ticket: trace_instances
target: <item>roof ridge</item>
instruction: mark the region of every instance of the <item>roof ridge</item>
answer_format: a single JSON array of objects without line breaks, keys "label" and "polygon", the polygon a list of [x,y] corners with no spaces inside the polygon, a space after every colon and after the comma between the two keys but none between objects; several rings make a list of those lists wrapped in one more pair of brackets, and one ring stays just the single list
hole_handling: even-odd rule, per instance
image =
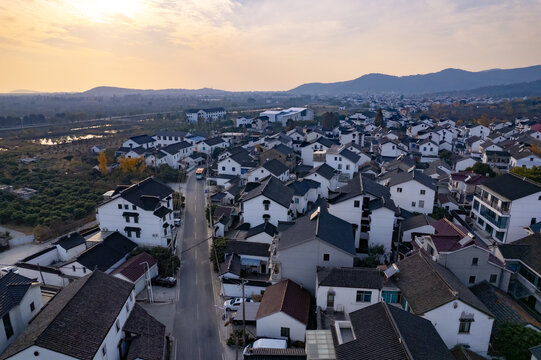
[{"label": "roof ridge", "polygon": [[290,283],[290,281],[288,278],[286,281],[285,287],[280,304],[280,311],[283,311],[284,306],[285,298],[287,291],[287,289]]},{"label": "roof ridge", "polygon": [[382,305],[384,309],[384,311],[395,333],[398,337],[399,342],[403,349],[408,360],[412,360],[414,359],[398,327],[398,326],[395,321],[386,302],[382,301]]},{"label": "roof ridge", "polygon": [[426,262],[429,266],[431,270],[445,285],[451,293],[455,299],[456,298],[458,297],[458,291],[455,291],[451,285],[447,282],[435,268],[432,264],[431,262],[432,260],[429,261],[421,252],[418,252],[420,257]]},{"label": "roof ridge", "polygon": [[446,218],[444,218],[444,221],[447,223],[455,230],[459,233],[459,235],[463,236],[463,237],[468,235],[469,234],[465,233],[453,223],[451,221]]}]

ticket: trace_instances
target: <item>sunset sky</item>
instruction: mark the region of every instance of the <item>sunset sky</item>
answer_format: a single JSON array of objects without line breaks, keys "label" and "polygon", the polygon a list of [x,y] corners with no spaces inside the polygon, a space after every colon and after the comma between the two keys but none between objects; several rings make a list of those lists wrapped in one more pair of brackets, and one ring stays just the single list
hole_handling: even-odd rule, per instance
[{"label": "sunset sky", "polygon": [[318,81],[325,82],[348,80],[373,72],[401,75],[432,72],[451,67],[475,71],[493,68],[510,68],[541,64],[541,0],[422,0],[366,1],[354,0],[181,0],[3,0],[0,6],[0,93],[20,89],[42,91],[82,91],[102,85],[136,88],[194,88],[209,87],[227,90],[286,90],[306,82]]}]

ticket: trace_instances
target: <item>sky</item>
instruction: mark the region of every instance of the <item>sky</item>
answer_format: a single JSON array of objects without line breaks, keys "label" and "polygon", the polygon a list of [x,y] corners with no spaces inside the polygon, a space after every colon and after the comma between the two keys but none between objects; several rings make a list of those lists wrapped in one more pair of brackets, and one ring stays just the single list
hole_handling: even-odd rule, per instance
[{"label": "sky", "polygon": [[307,82],[328,82],[349,80],[371,72],[404,75],[434,72],[451,67],[474,71],[496,68],[511,68],[541,64],[541,0],[377,0],[127,0],[3,0],[0,6],[0,93],[21,89],[52,92],[84,91],[97,86],[112,86],[145,89],[184,88],[194,89],[206,87],[236,91],[261,90],[287,90]]}]

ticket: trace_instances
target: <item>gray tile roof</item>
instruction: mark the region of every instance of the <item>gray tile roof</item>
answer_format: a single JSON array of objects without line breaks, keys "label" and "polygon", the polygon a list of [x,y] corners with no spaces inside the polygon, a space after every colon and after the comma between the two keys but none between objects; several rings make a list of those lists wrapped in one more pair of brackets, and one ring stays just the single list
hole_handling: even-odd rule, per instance
[{"label": "gray tile roof", "polygon": [[379,269],[365,268],[328,267],[317,267],[317,273],[318,285],[323,286],[374,289],[382,289],[383,285],[383,274]]},{"label": "gray tile roof", "polygon": [[118,186],[113,195],[120,193],[120,196],[131,203],[145,210],[155,210],[160,200],[165,198],[172,194],[173,190],[168,186],[153,178],[149,177],[136,184],[127,187],[125,186]]},{"label": "gray tile roof", "polygon": [[174,155],[178,153],[181,150],[192,146],[189,142],[185,141],[183,141],[181,142],[175,143],[162,148],[161,150],[169,154]]},{"label": "gray tile roof", "polygon": [[504,258],[508,260],[519,260],[541,275],[541,233],[536,233],[515,241],[509,244],[500,244],[498,247]]},{"label": "gray tile roof", "polygon": [[274,176],[278,176],[283,175],[287,170],[288,172],[288,167],[278,160],[277,159],[273,159],[268,161],[267,161],[261,166],[264,168],[274,175]]},{"label": "gray tile roof", "polygon": [[321,165],[310,170],[308,174],[312,174],[315,173],[323,177],[328,180],[332,179],[332,177],[336,175],[337,171],[333,168],[325,163]]},{"label": "gray tile roof", "polygon": [[286,186],[279,180],[271,175],[265,179],[261,181],[260,185],[259,185],[250,191],[244,196],[244,200],[246,201],[256,197],[262,195],[272,200],[285,207],[289,209],[294,191]]},{"label": "gray tile roof", "polygon": [[246,238],[248,238],[254,236],[263,232],[267,233],[270,237],[274,236],[277,232],[277,227],[272,224],[268,222],[265,222],[255,227],[250,228],[246,234]]},{"label": "gray tile roof", "polygon": [[229,254],[248,255],[256,256],[261,257],[268,257],[270,244],[265,243],[261,243],[246,241],[232,240],[228,240],[226,246],[225,253]]},{"label": "gray tile roof", "polygon": [[166,327],[161,323],[145,311],[139,304],[135,304],[133,309],[123,328],[123,330],[136,335],[129,343],[129,349],[127,355],[126,360],[163,360],[165,351],[165,333]]},{"label": "gray tile roof", "polygon": [[398,263],[400,272],[398,278],[398,286],[407,300],[409,305],[414,313],[421,315],[436,308],[455,300],[460,300],[482,312],[492,317],[493,316],[489,309],[464,285],[460,281],[456,276],[443,266],[433,261],[425,254],[420,250]]},{"label": "gray tile roof", "polygon": [[401,222],[401,231],[405,231],[432,224],[432,223],[436,221],[436,220],[425,214],[420,214],[415,216],[414,216],[405,220]]},{"label": "gray tile roof", "polygon": [[74,232],[60,238],[60,239],[53,243],[54,245],[58,245],[67,250],[68,250],[77,246],[85,243],[86,242],[85,238],[78,233],[79,232]]},{"label": "gray tile roof", "polygon": [[82,360],[90,360],[94,358],[99,350],[103,340],[115,321],[134,287],[133,284],[106,274],[100,271],[96,271],[71,283],[58,293],[38,314],[23,332],[7,349],[0,358],[6,359],[33,345],[41,347]]},{"label": "gray tile roof", "polygon": [[146,135],[141,135],[132,137],[129,139],[139,144],[143,144],[155,142],[155,141],[151,136],[144,134]]},{"label": "gray tile roof", "polygon": [[2,317],[13,308],[19,304],[32,284],[33,280],[17,274],[13,272],[9,272],[0,278],[0,317]]},{"label": "gray tile roof", "polygon": [[338,360],[374,360],[378,359],[393,360],[430,360],[434,359],[449,360],[455,359],[429,320],[424,319],[383,302],[375,304],[349,314],[355,336],[355,340],[338,345],[334,345]]},{"label": "gray tile roof", "polygon": [[484,182],[481,186],[486,188],[497,194],[498,194],[512,201],[528,196],[541,191],[541,184],[532,181],[509,173],[507,173],[496,177],[491,178]]},{"label": "gray tile roof", "polygon": [[100,243],[87,250],[77,257],[76,261],[91,271],[97,269],[102,271],[106,271],[131,252],[138,245],[133,242],[118,232],[114,232],[108,236]]},{"label": "gray tile roof", "polygon": [[394,171],[383,174],[379,179],[388,179],[388,186],[390,187],[404,183],[409,181],[414,180],[427,187],[433,190],[437,189],[436,181],[430,177],[417,170],[413,170],[408,172]]},{"label": "gray tile roof", "polygon": [[[319,208],[310,213],[297,219],[296,223],[285,230],[279,235],[280,239],[278,245],[279,251],[317,238],[349,254],[355,255],[355,241],[353,235],[352,224],[328,213],[327,209]],[[315,216],[314,213],[319,211],[319,215]]]},{"label": "gray tile roof", "polygon": [[329,196],[329,203],[332,204],[341,202],[363,194],[365,192],[376,197],[381,197],[390,198],[390,193],[388,188],[375,182],[375,181],[369,179],[365,176],[356,176],[347,183],[347,184],[337,189],[334,194]]}]

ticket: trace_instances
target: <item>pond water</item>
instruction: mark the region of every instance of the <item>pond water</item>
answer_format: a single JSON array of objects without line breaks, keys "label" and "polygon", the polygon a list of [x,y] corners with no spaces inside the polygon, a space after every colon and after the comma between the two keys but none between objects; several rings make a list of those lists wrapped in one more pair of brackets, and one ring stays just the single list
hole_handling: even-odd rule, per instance
[{"label": "pond water", "polygon": [[102,138],[103,136],[104,135],[99,135],[87,134],[89,135],[75,136],[65,136],[54,138],[41,138],[37,140],[33,140],[33,142],[38,143],[41,145],[48,145],[46,146],[56,145],[74,142],[75,141],[91,139],[96,138]]}]

